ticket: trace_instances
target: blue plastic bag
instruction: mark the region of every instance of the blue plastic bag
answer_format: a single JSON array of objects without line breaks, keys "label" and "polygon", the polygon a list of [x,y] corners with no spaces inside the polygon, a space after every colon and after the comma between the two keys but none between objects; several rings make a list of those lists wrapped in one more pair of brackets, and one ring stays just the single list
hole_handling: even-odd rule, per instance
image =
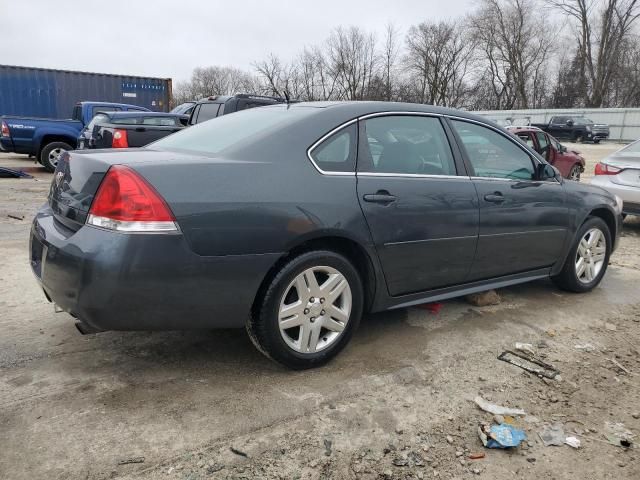
[{"label": "blue plastic bag", "polygon": [[523,430],[519,429],[515,426],[503,423],[499,425],[493,425],[481,424],[479,427],[479,435],[482,442],[485,447],[495,449],[504,449],[518,446],[521,442],[527,438]]}]

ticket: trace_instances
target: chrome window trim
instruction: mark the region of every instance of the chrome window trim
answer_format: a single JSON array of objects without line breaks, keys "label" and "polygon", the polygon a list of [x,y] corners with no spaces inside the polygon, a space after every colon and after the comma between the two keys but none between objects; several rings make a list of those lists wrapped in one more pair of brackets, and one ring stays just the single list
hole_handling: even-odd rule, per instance
[{"label": "chrome window trim", "polygon": [[473,176],[469,178],[472,180],[503,181],[518,183],[525,182],[533,182],[540,183],[555,184],[560,185],[560,183],[557,179],[547,180],[520,179],[516,179],[503,177],[489,177]]},{"label": "chrome window trim", "polygon": [[448,180],[453,179],[461,179],[470,180],[471,177],[464,175],[447,175],[425,174],[416,174],[385,172],[357,172],[357,176],[360,177],[372,176],[375,177],[396,177],[419,178],[428,178]]},{"label": "chrome window trim", "polygon": [[[365,114],[347,121],[341,124],[324,135],[307,149],[307,156],[316,170],[323,175],[336,176],[356,176],[356,171],[350,172],[326,171],[319,167],[313,158],[312,153],[315,148],[330,136],[358,121],[376,117],[402,115],[444,118],[463,121],[479,125],[494,131],[502,136],[520,149],[536,163],[541,164],[543,163],[514,139],[500,129],[482,121],[477,120],[450,114],[398,110],[400,111],[388,111]],[[447,177],[462,178],[491,178],[489,177],[471,177],[463,175],[450,176],[446,175],[395,174],[391,173],[384,176],[412,176],[428,178],[440,178]],[[382,176],[384,175],[377,175],[378,172],[362,172],[357,175],[368,175],[372,173],[376,176]],[[499,180],[510,180],[508,179],[496,179]],[[357,168],[357,158],[356,160],[356,170]]]},{"label": "chrome window trim", "polygon": [[[314,149],[328,138],[339,131],[349,126],[358,121],[357,117],[344,123],[333,129],[323,136],[309,147],[307,150],[307,156],[317,171],[323,175],[334,176],[356,176],[355,168],[353,172],[326,171],[320,168],[312,156],[312,153]],[[356,158],[356,167],[357,165],[357,156]]]}]

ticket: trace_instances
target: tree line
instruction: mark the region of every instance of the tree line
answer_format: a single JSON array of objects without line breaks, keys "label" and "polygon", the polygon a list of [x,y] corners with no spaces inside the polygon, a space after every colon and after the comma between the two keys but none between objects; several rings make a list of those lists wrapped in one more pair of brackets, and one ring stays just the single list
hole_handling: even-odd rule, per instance
[{"label": "tree line", "polygon": [[640,106],[640,40],[636,26],[640,10],[640,0],[479,0],[468,15],[456,19],[437,21],[425,20],[402,33],[394,25],[388,24],[381,38],[357,26],[335,27],[323,43],[304,47],[293,59],[284,59],[274,53],[254,63],[252,72],[232,67],[213,66],[195,68],[189,81],[176,83],[173,102],[178,103],[211,95],[242,93],[285,96],[305,101],[330,100],[378,100],[422,103],[474,110],[537,108],[623,107]]}]

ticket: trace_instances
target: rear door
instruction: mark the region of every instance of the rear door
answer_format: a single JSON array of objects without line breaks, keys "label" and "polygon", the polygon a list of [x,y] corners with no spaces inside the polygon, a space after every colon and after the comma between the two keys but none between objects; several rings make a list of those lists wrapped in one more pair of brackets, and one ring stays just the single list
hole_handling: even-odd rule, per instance
[{"label": "rear door", "polygon": [[366,218],[381,262],[389,292],[393,296],[418,292],[461,283],[465,280],[474,258],[478,231],[478,198],[471,179],[462,171],[463,163],[456,161],[446,133],[446,127],[438,116],[389,114],[367,118],[360,121],[357,173],[357,187],[360,204]]},{"label": "rear door", "polygon": [[463,149],[467,166],[477,191],[480,204],[479,236],[476,256],[468,280],[472,281],[497,277],[552,266],[558,259],[568,232],[569,216],[563,187],[557,180],[539,181],[535,179],[535,161],[523,147],[508,135],[482,124],[466,120],[452,119],[451,124]]}]

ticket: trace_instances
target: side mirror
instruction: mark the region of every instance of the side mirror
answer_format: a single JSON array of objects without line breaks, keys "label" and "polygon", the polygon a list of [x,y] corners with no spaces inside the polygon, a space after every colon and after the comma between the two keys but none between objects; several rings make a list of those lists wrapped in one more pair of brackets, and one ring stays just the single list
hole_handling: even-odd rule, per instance
[{"label": "side mirror", "polygon": [[559,170],[558,170],[553,166],[549,164],[546,163],[542,164],[538,164],[536,174],[537,180],[543,181],[552,179],[559,178],[560,174]]},{"label": "side mirror", "polygon": [[567,120],[566,123],[566,125],[570,127],[574,125],[574,122],[571,120]]}]

